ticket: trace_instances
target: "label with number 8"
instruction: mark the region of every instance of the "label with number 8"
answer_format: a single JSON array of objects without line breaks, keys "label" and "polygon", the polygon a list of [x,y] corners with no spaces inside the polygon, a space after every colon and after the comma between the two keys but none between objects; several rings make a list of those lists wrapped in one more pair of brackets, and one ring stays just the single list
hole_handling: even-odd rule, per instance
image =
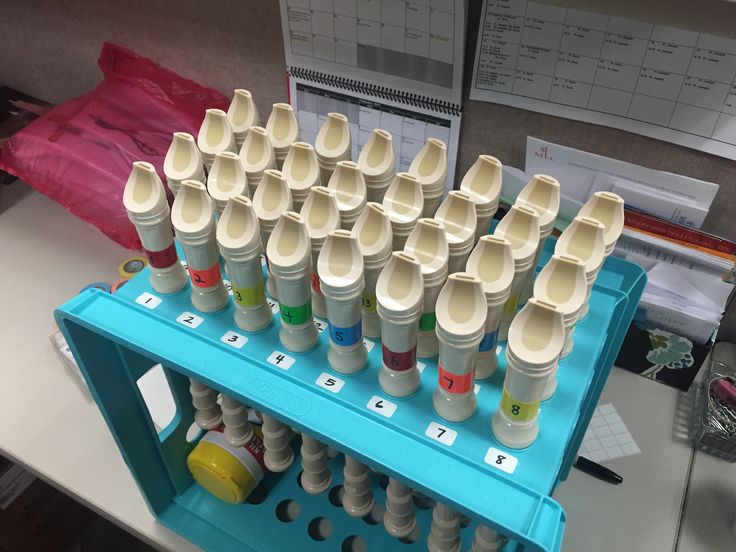
[{"label": "label with number 8", "polygon": [[504,387],[501,402],[501,408],[507,416],[511,419],[524,422],[533,420],[537,416],[540,402],[525,403],[514,399]]},{"label": "label with number 8", "polygon": [[442,365],[438,363],[438,371],[439,385],[446,391],[451,394],[461,394],[469,392],[473,389],[473,371],[463,374],[456,374],[444,369]]},{"label": "label with number 8", "polygon": [[485,463],[493,467],[509,474],[513,474],[518,464],[518,458],[505,451],[503,451],[494,447],[492,447],[487,450],[484,460]]}]

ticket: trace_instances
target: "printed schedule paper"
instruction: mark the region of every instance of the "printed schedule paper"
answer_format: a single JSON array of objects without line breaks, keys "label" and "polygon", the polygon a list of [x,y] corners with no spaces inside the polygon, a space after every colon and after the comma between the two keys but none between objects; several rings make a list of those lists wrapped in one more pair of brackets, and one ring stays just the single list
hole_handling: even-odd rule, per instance
[{"label": "printed schedule paper", "polygon": [[392,134],[396,163],[395,171],[408,171],[410,163],[429,138],[438,138],[448,145],[448,184],[452,182],[455,168],[460,122],[460,116],[429,110],[421,110],[384,99],[378,99],[323,85],[319,86],[290,77],[290,97],[297,114],[302,139],[312,144],[328,113],[338,112],[348,116],[352,142],[351,158],[356,161],[360,150],[368,140],[373,129],[378,128],[386,130]]},{"label": "printed schedule paper", "polygon": [[504,104],[549,114],[613,127],[664,140],[736,160],[736,40],[636,20],[522,0],[484,0],[470,98]]},{"label": "printed schedule paper", "polygon": [[391,133],[396,157],[396,171],[407,171],[413,159],[429,138],[441,139],[447,146],[448,158],[447,190],[452,189],[457,158],[461,112],[465,11],[464,0],[280,0],[282,25],[289,81],[290,103],[296,109],[303,141],[313,142],[327,114],[333,112],[343,113],[349,119],[352,142],[352,159],[357,160],[360,149],[365,145],[373,129],[380,128]]},{"label": "printed schedule paper", "polygon": [[460,108],[462,93],[465,12],[463,0],[281,0],[281,15],[287,66],[305,68],[398,89],[450,103]]}]

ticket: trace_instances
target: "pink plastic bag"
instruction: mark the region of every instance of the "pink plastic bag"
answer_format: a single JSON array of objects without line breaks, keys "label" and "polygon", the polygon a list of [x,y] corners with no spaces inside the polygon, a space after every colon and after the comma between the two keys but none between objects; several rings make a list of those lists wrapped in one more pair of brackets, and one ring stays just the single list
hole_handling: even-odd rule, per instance
[{"label": "pink plastic bag", "polygon": [[18,177],[61,204],[75,215],[95,225],[108,236],[126,248],[137,249],[140,245],[135,229],[129,221],[122,203],[123,189],[134,161],[147,161],[153,164],[163,180],[163,161],[174,131],[184,131],[196,136],[206,108],[227,109],[229,100],[217,91],[199,85],[159,66],[151,60],[118,46],[105,43],[98,61],[105,79],[95,90],[59,105],[11,137],[2,150],[0,168]]}]

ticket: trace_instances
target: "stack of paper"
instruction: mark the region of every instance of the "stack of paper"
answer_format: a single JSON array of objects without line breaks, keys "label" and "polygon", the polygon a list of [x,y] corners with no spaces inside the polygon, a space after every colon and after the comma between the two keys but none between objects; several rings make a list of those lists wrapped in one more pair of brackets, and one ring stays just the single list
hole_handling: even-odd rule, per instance
[{"label": "stack of paper", "polygon": [[648,272],[648,282],[641,300],[639,315],[655,326],[703,344],[709,340],[719,324],[728,295],[733,289],[736,243],[696,230],[702,223],[718,190],[718,185],[643,167],[561,146],[529,137],[527,143],[526,171],[504,166],[503,201],[511,204],[534,173],[548,174],[558,179],[561,187],[561,205],[556,227],[563,230],[593,192],[605,190],[622,195],[626,203],[625,227],[613,254],[639,264]]},{"label": "stack of paper", "polygon": [[593,193],[599,191],[611,191],[621,196],[628,205],[682,225],[700,228],[719,189],[717,184],[656,170],[562,146],[528,136],[526,154],[526,172],[531,174],[542,173],[552,175],[560,181],[562,198],[560,210],[561,217],[570,220]]}]

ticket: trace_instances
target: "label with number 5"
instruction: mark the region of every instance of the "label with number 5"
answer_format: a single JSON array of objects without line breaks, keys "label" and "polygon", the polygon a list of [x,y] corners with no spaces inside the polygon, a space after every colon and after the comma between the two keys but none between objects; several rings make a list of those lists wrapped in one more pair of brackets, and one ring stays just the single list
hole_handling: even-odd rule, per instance
[{"label": "label with number 5", "polygon": [[336,326],[329,322],[329,332],[330,338],[335,345],[347,347],[351,346],[358,342],[362,339],[362,324],[360,319],[357,324],[351,327],[344,328]]},{"label": "label with number 5", "polygon": [[501,402],[501,408],[508,417],[513,420],[524,421],[524,422],[533,420],[538,414],[540,402],[526,403],[514,399],[504,387]]},{"label": "label with number 5", "polygon": [[323,372],[317,379],[315,383],[331,392],[336,394],[341,390],[345,383],[345,381],[339,378]]},{"label": "label with number 5", "polygon": [[463,374],[456,374],[444,369],[442,365],[438,363],[438,378],[439,384],[446,392],[453,394],[461,394],[469,392],[473,389],[473,371]]}]

